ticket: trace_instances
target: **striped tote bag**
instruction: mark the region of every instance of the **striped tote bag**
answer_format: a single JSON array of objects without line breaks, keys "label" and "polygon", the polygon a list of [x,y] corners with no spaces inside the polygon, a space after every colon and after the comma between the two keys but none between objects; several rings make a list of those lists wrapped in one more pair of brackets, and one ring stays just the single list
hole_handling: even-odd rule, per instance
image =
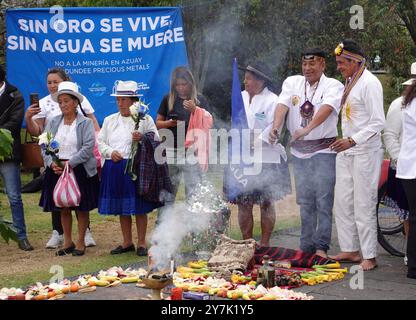
[{"label": "striped tote bag", "polygon": [[75,207],[79,206],[81,195],[80,190],[73,171],[67,162],[61,176],[57,182],[53,192],[53,199],[56,207],[63,208]]}]

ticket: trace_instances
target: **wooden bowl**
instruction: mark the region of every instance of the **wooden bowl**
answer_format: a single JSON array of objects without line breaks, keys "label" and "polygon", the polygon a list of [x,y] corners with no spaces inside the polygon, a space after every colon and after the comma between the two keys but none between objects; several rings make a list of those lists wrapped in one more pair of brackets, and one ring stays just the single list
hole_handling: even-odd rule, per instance
[{"label": "wooden bowl", "polygon": [[159,290],[162,289],[168,285],[173,283],[173,280],[170,278],[162,280],[158,279],[146,278],[141,278],[142,282],[145,286],[146,288]]}]

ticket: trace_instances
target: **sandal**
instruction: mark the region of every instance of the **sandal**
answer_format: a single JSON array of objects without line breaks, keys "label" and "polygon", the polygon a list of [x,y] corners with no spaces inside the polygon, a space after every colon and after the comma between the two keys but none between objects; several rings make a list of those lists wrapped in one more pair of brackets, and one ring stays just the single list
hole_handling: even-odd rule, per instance
[{"label": "sandal", "polygon": [[69,247],[61,249],[56,252],[56,256],[63,256],[71,254],[75,249],[75,245],[74,243]]},{"label": "sandal", "polygon": [[85,253],[86,248],[85,246],[83,250],[75,249],[73,250],[72,255],[75,256],[83,256]]}]

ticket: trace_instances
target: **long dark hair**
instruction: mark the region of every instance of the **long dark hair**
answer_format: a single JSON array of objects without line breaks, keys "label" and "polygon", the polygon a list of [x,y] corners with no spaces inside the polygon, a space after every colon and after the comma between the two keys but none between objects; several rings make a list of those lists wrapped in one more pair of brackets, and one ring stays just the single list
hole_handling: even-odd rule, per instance
[{"label": "long dark hair", "polygon": [[404,99],[403,100],[403,107],[406,108],[416,97],[416,79],[414,80],[413,80],[412,84],[406,88],[403,94]]}]

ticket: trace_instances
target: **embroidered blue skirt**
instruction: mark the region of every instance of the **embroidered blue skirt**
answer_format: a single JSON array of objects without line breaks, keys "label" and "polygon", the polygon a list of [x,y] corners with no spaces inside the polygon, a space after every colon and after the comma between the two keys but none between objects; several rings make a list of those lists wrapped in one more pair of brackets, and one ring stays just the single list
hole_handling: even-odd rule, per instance
[{"label": "embroidered blue skirt", "polygon": [[409,215],[409,207],[407,198],[403,187],[400,179],[396,178],[396,171],[390,167],[389,168],[387,184],[387,191],[385,196],[383,200],[384,200],[386,205],[391,207],[398,216],[400,220],[407,220]]},{"label": "embroidered blue skirt", "polygon": [[98,212],[103,215],[127,215],[146,214],[161,206],[161,204],[159,203],[147,201],[137,195],[137,184],[130,177],[128,173],[124,174],[127,160],[125,159],[117,163],[107,159],[102,170],[100,192],[99,191]]}]

